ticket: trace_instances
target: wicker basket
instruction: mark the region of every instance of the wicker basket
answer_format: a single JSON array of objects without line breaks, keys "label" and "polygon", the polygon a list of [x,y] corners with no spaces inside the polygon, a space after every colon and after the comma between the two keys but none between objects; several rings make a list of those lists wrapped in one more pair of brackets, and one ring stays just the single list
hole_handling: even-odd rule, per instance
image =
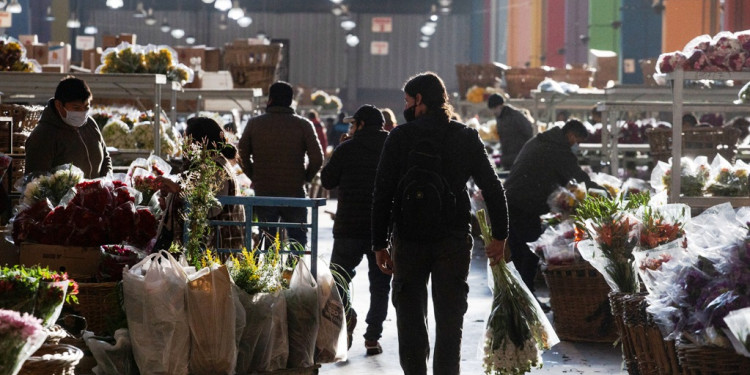
[{"label": "wicker basket", "polygon": [[224,63],[230,72],[232,77],[235,88],[261,88],[266,95],[268,88],[276,79],[278,69],[281,58],[282,44],[258,45],[242,45],[230,44],[225,47]]},{"label": "wicker basket", "polygon": [[47,333],[47,337],[44,344],[53,344],[51,345],[59,344],[62,339],[68,336],[68,332],[59,325],[56,324],[48,328],[44,328],[44,331]]},{"label": "wicker basket", "polygon": [[[718,154],[721,154],[727,161],[734,162],[737,149],[736,145],[740,135],[739,130],[732,128],[697,127],[682,130],[683,155],[693,157],[702,155],[711,160]],[[671,157],[672,135],[672,129],[666,129],[659,128],[655,129],[648,129],[646,133],[648,138],[651,157],[654,162],[661,161],[665,162]]]},{"label": "wicker basket", "polygon": [[82,316],[86,319],[87,330],[94,332],[95,334],[112,333],[108,331],[112,321],[118,316],[119,300],[117,282],[106,282],[104,283],[79,283],[78,304],[73,304],[72,309],[78,314]]},{"label": "wicker basket", "polygon": [[497,87],[502,79],[502,74],[508,67],[498,63],[491,63],[489,64],[456,64],[456,70],[458,81],[458,87],[460,98],[465,99],[468,91],[472,86],[487,87]]},{"label": "wicker basket", "polygon": [[628,332],[626,336],[630,341],[629,345],[634,351],[634,357],[637,362],[638,370],[641,375],[678,374],[685,373],[678,363],[674,340],[665,341],[660,331],[646,310],[647,304],[644,293],[624,296],[622,300],[624,329]]},{"label": "wicker basket", "polygon": [[629,374],[634,375],[639,374],[638,363],[635,354],[635,349],[633,346],[633,341],[630,336],[630,331],[626,328],[624,320],[624,300],[630,296],[628,294],[619,292],[609,292],[609,300],[612,314],[614,318],[618,333],[620,338],[622,349],[624,365]]},{"label": "wicker basket", "polygon": [[556,332],[560,339],[570,341],[607,342],[612,344],[617,338],[617,334],[609,306],[608,295],[610,289],[603,277],[587,261],[570,265],[550,266],[542,273],[549,288],[550,296],[550,302],[554,315],[553,323]]},{"label": "wicker basket", "polygon": [[687,374],[694,375],[736,375],[747,374],[750,369],[750,358],[745,357],[738,354],[733,350],[724,348],[709,346],[701,346],[678,341],[676,346],[679,362],[685,369]]},{"label": "wicker basket", "polygon": [[29,132],[34,129],[39,120],[44,109],[44,106],[31,106],[12,104],[0,104],[0,117],[13,117],[14,131],[16,132],[25,131]]},{"label": "wicker basket", "polygon": [[30,357],[26,361],[18,374],[21,375],[74,375],[76,365],[83,356],[83,351],[76,347],[69,345],[60,344],[56,345],[50,345],[44,344]]},{"label": "wicker basket", "polygon": [[508,95],[509,94],[512,98],[530,98],[531,96],[530,91],[537,88],[539,84],[543,81],[546,76],[548,71],[542,68],[512,68],[504,72]]}]

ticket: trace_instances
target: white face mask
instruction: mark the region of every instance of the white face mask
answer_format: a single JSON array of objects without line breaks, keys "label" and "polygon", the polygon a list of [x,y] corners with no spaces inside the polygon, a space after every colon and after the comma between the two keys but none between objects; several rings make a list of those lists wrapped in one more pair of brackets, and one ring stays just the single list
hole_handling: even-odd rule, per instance
[{"label": "white face mask", "polygon": [[67,114],[63,119],[64,122],[69,125],[75,127],[80,127],[87,123],[88,116],[90,111],[74,111],[66,110]]}]

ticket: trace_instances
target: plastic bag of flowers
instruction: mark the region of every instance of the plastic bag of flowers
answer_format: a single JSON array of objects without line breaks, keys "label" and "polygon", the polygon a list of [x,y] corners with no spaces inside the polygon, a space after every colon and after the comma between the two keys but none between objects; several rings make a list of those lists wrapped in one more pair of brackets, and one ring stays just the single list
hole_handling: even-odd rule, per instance
[{"label": "plastic bag of flowers", "polygon": [[235,285],[234,289],[237,294],[245,315],[245,326],[240,334],[236,369],[237,373],[246,373],[272,371],[286,368],[289,352],[286,298],[282,292],[284,288],[281,275],[281,264],[278,252],[271,250],[261,254],[244,249],[240,256],[231,256],[227,265]]},{"label": "plastic bag of flowers", "polygon": [[706,185],[706,191],[714,196],[746,196],[750,195],[750,190],[748,187],[748,172],[750,168],[747,164],[740,160],[737,161],[734,166],[718,153],[711,164],[708,181]]},{"label": "plastic bag of flowers", "polygon": [[99,74],[112,73],[146,73],[143,56],[143,47],[124,42],[117,46],[108,48],[102,53],[101,64],[96,68],[95,73]]},{"label": "plastic bag of flowers", "polygon": [[687,240],[684,227],[690,219],[690,207],[683,204],[670,204],[661,206],[643,206],[639,208],[636,215],[640,221],[638,244],[633,253],[635,262],[640,278],[649,292],[655,282],[662,278],[662,264],[676,258],[684,256],[687,245]]},{"label": "plastic bag of flowers", "polygon": [[102,338],[95,336],[93,332],[88,331],[84,331],[83,336],[84,341],[94,357],[97,364],[92,370],[93,373],[100,375],[139,375],[138,368],[133,357],[132,345],[130,339],[129,334],[127,329],[122,328],[114,332],[114,343],[106,341]]},{"label": "plastic bag of flowers", "polygon": [[[706,156],[699,156],[694,159],[687,157],[680,158],[681,174],[681,181],[680,194],[686,196],[702,196],[706,182],[709,176],[710,167]],[[670,158],[670,163],[666,163],[659,161],[652,171],[650,182],[656,193],[665,190],[670,194],[672,167]]]},{"label": "plastic bag of flowers", "polygon": [[131,149],[136,148],[130,134],[130,127],[122,121],[118,119],[111,119],[104,126],[101,131],[105,142],[108,147],[113,147],[119,149]]},{"label": "plastic bag of flowers", "polygon": [[727,326],[728,331],[727,335],[737,353],[750,358],[750,308],[744,308],[738,310],[732,311],[724,317],[724,321]]},{"label": "plastic bag of flowers", "polygon": [[[480,343],[481,347],[479,354],[484,361],[485,374],[522,374],[543,366],[541,352],[550,348],[560,341],[535,298],[525,285],[512,264],[502,260],[492,266],[493,280],[493,302],[486,328],[485,339]],[[488,223],[485,211],[481,210],[477,214],[485,245],[491,241],[491,230]]]},{"label": "plastic bag of flowers", "polygon": [[708,208],[697,216],[692,218],[685,226],[686,237],[689,245],[698,248],[712,248],[719,245],[732,243],[744,239],[748,232],[746,227],[747,223],[738,221],[737,215],[729,202],[728,202]]},{"label": "plastic bag of flowers", "polygon": [[341,278],[340,274],[335,276],[330,270],[329,264],[326,264],[322,259],[318,259],[317,289],[320,314],[320,326],[316,340],[316,363],[328,363],[346,361],[347,357],[347,338],[346,319],[344,305],[336,287],[336,278]]},{"label": "plastic bag of flowers", "polygon": [[44,343],[47,335],[44,331],[42,326],[40,320],[26,313],[21,313],[12,310],[0,309],[0,373],[14,375],[18,373],[26,360]]},{"label": "plastic bag of flowers", "polygon": [[51,204],[56,206],[69,191],[73,187],[84,179],[84,174],[82,170],[72,164],[66,164],[55,167],[49,174],[40,175],[26,174],[23,179],[19,180],[16,187],[22,194],[20,205],[31,206],[37,202],[42,201],[46,198],[50,200]]},{"label": "plastic bag of flowers", "polygon": [[26,58],[26,51],[22,43],[11,37],[0,36],[0,71],[34,72],[41,72],[41,67],[36,60],[30,60]]},{"label": "plastic bag of flowers", "polygon": [[236,312],[230,277],[226,266],[220,264],[219,260],[207,249],[202,259],[202,268],[193,274],[188,275],[186,296],[188,325],[191,330],[189,372],[195,374],[221,374],[230,375],[234,374],[237,358],[237,348],[235,339],[236,327]]},{"label": "plastic bag of flowers", "polygon": [[528,243],[530,250],[540,257],[544,265],[560,265],[573,263],[580,259],[580,256],[575,248],[574,225],[572,220],[566,220],[557,225],[548,227],[538,240]]},{"label": "plastic bag of flowers", "polygon": [[287,302],[287,312],[289,343],[289,356],[287,364],[287,368],[305,368],[314,365],[314,359],[316,339],[316,334],[320,326],[320,314],[317,290],[317,284],[310,271],[305,258],[301,256],[293,272],[289,289],[284,291]]},{"label": "plastic bag of flowers", "polygon": [[563,218],[564,219],[573,214],[578,203],[584,199],[586,194],[585,184],[577,182],[573,180],[568,183],[565,187],[559,187],[548,197],[547,202],[551,212],[562,214]]},{"label": "plastic bag of flowers", "polygon": [[190,334],[185,296],[187,287],[187,275],[178,261],[165,250],[148,256],[133,267],[125,270],[123,276],[124,305],[135,359],[141,374],[167,374],[186,375],[188,371],[190,338]]},{"label": "plastic bag of flowers", "polygon": [[620,194],[624,199],[628,199],[631,194],[635,194],[645,192],[651,193],[652,191],[650,184],[644,180],[630,177],[622,185],[620,190]]},{"label": "plastic bag of flowers", "polygon": [[596,183],[605,188],[611,197],[615,197],[618,196],[622,182],[619,178],[605,173],[600,172],[592,175],[591,177],[592,181]]}]

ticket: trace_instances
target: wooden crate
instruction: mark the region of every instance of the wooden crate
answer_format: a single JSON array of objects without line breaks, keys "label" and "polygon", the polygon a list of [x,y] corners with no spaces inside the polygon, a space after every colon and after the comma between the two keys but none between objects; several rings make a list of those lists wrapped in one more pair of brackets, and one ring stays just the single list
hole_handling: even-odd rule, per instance
[{"label": "wooden crate", "polygon": [[473,86],[484,87],[498,87],[502,79],[503,72],[509,67],[499,63],[490,63],[488,64],[456,64],[456,70],[458,81],[458,90],[461,98],[465,100],[467,91]]}]

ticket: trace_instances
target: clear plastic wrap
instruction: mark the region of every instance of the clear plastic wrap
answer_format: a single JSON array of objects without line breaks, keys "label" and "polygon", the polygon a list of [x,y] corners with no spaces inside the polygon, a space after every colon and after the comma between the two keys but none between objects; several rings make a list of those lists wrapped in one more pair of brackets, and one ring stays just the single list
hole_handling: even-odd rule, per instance
[{"label": "clear plastic wrap", "polygon": [[536,241],[528,243],[530,250],[540,257],[546,265],[560,265],[573,263],[581,259],[575,248],[575,242],[574,225],[572,220],[566,220],[555,226],[548,227]]},{"label": "clear plastic wrap", "polygon": [[305,258],[300,258],[291,278],[289,289],[284,291],[287,304],[287,315],[289,339],[289,356],[287,364],[287,368],[302,368],[314,365],[314,357],[316,342],[316,337],[320,324],[320,315],[317,291],[317,284],[308,267]]},{"label": "clear plastic wrap", "polygon": [[728,336],[734,348],[738,354],[748,357],[750,357],[750,308],[744,308],[728,313],[724,320],[729,332]]},{"label": "clear plastic wrap", "polygon": [[344,306],[341,298],[336,287],[335,281],[328,264],[318,258],[318,269],[317,281],[318,298],[320,313],[320,327],[317,334],[316,345],[316,363],[328,363],[346,361],[347,357],[347,330]]},{"label": "clear plastic wrap", "polygon": [[107,341],[103,338],[95,336],[93,332],[87,331],[83,331],[83,338],[87,346],[91,352],[97,364],[91,371],[96,375],[139,375],[138,367],[133,356],[133,351],[128,330],[124,328],[114,332],[114,343]]},{"label": "clear plastic wrap", "polygon": [[747,164],[740,160],[737,161],[734,166],[718,153],[711,164],[709,177],[706,186],[706,192],[714,196],[748,196],[750,193],[748,186],[748,172],[750,168]]}]

